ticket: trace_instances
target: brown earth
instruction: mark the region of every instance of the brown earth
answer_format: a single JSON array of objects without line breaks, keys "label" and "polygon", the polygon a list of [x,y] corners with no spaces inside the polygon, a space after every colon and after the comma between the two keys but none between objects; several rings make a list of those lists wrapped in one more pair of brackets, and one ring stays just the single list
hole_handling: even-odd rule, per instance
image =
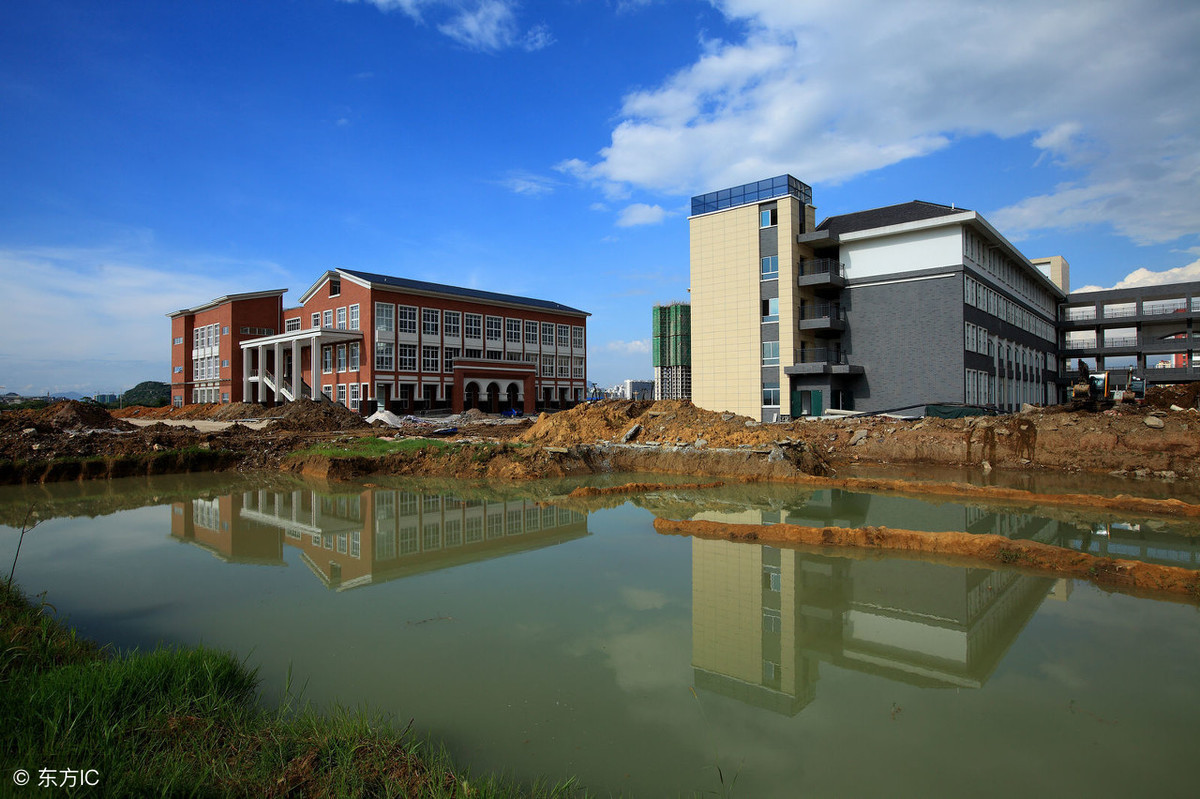
[{"label": "brown earth", "polygon": [[975,534],[964,532],[928,532],[878,527],[845,528],[835,527],[812,527],[786,524],[750,525],[702,521],[685,521],[656,518],[653,525],[659,533],[722,540],[788,544],[827,548],[886,550],[902,554],[947,556],[960,563],[982,563],[988,566],[999,565],[1031,572],[1089,580],[1100,586],[1125,592],[1182,598],[1191,601],[1200,600],[1200,573],[1192,569],[1096,556],[1030,540],[1015,540],[996,535]]},{"label": "brown earth", "polygon": [[[831,475],[850,465],[971,466],[1012,470],[1079,471],[1187,481],[1200,477],[1200,412],[1174,401],[1187,401],[1183,392],[1152,389],[1153,406],[1121,407],[1100,413],[1072,412],[1059,407],[1006,416],[908,420],[883,416],[766,424],[733,414],[705,411],[685,402],[603,401],[516,422],[485,416],[459,421],[456,441],[474,447],[474,457],[457,459],[446,454],[393,455],[383,459],[337,459],[339,463],[310,468],[348,477],[377,471],[415,474],[428,467],[437,475],[504,477],[512,479],[625,470],[789,480],[805,475]],[[411,419],[399,430],[373,428],[341,405],[303,401],[271,409],[252,404],[122,409],[118,417],[185,421],[195,419],[278,419],[261,432],[236,424],[221,432],[202,433],[185,426],[154,425],[137,429],[95,404],[65,401],[39,411],[13,411],[0,414],[0,461],[6,482],[108,475],[112,471],[93,466],[75,472],[46,464],[75,460],[138,460],[149,470],[170,466],[151,464],[153,454],[176,450],[221,452],[222,458],[200,458],[175,468],[207,468],[200,464],[219,460],[225,468],[296,468],[291,453],[315,443],[357,436],[429,436],[435,424]],[[514,443],[514,448],[479,448],[479,443]],[[1161,410],[1161,403],[1189,409]]]}]

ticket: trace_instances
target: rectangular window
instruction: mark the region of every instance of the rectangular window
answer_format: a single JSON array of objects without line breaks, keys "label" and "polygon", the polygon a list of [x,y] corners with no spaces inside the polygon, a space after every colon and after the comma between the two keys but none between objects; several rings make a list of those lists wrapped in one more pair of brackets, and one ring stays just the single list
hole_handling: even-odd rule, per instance
[{"label": "rectangular window", "polygon": [[505,360],[518,362],[523,361],[523,354],[520,352],[514,352],[510,351],[505,353]]},{"label": "rectangular window", "polygon": [[406,333],[415,334],[417,331],[417,307],[397,305],[397,331],[400,333]]},{"label": "rectangular window", "polygon": [[770,298],[761,301],[762,309],[762,317],[761,321],[764,323],[771,322],[778,322],[779,318],[779,298]]},{"label": "rectangular window", "polygon": [[486,321],[486,337],[488,341],[500,342],[501,338],[502,325],[500,317],[487,316]]},{"label": "rectangular window", "polygon": [[522,320],[516,319],[505,319],[506,342],[514,344],[520,344],[522,332]]},{"label": "rectangular window", "polygon": [[173,341],[174,346],[175,345],[182,345],[183,343],[183,337],[176,337]]},{"label": "rectangular window", "polygon": [[554,325],[550,323],[541,323],[542,339],[542,345],[550,347],[553,347],[554,343]]},{"label": "rectangular window", "polygon": [[337,345],[337,372],[345,372],[347,365],[347,349],[346,345]]},{"label": "rectangular window", "polygon": [[360,307],[357,303],[353,305],[349,306],[349,329],[354,330],[360,329]]},{"label": "rectangular window", "polygon": [[422,349],[422,371],[435,373],[440,371],[440,356],[439,347],[433,346],[424,346]]},{"label": "rectangular window", "polygon": [[440,311],[437,309],[422,309],[422,334],[425,336],[438,336],[440,325]]},{"label": "rectangular window", "polygon": [[779,277],[779,272],[778,255],[761,258],[761,280],[776,279]]},{"label": "rectangular window", "polygon": [[299,317],[288,319],[285,322],[285,331],[288,332],[298,331],[301,327],[301,319]]},{"label": "rectangular window", "polygon": [[333,361],[332,346],[324,346],[322,349],[322,373],[327,374],[332,372],[332,365]]},{"label": "rectangular window", "polygon": [[769,383],[764,381],[762,388],[762,405],[776,407],[780,405],[780,388],[778,382]]},{"label": "rectangular window", "polygon": [[325,396],[331,400],[333,399],[333,391],[332,386],[328,385],[321,385],[321,391]]},{"label": "rectangular window", "polygon": [[377,342],[375,350],[375,369],[382,371],[394,371],[394,345],[390,343]]},{"label": "rectangular window", "polygon": [[183,372],[184,368],[181,366],[177,366],[173,367],[173,373],[175,374],[179,374]]},{"label": "rectangular window", "polygon": [[337,328],[343,330],[347,328],[347,309],[344,307],[338,307],[336,311]]},{"label": "rectangular window", "polygon": [[467,348],[464,352],[464,357],[468,359],[473,359],[477,360],[482,359],[483,354],[481,349]]},{"label": "rectangular window", "polygon": [[340,279],[331,279],[329,281],[329,296],[332,297],[340,296],[340,288],[341,286]]},{"label": "rectangular window", "polygon": [[570,339],[570,329],[568,325],[561,325],[557,325],[557,344],[559,348],[565,348],[569,347]]},{"label": "rectangular window", "polygon": [[779,365],[779,341],[762,342],[762,366]]},{"label": "rectangular window", "polygon": [[582,350],[584,346],[584,328],[582,327],[576,326],[572,328],[572,348],[578,350]]},{"label": "rectangular window", "polygon": [[760,227],[765,228],[777,225],[777,208],[771,208],[769,209],[764,209],[760,211]]},{"label": "rectangular window", "polygon": [[224,359],[221,364],[223,369],[224,368],[228,368],[229,366],[229,361],[228,359]]},{"label": "rectangular window", "polygon": [[397,355],[397,371],[405,371],[414,372],[417,370],[416,355],[416,345],[399,345]]},{"label": "rectangular window", "polygon": [[573,377],[576,379],[583,379],[585,376],[584,371],[585,361],[583,357],[577,357],[579,356],[573,358]]},{"label": "rectangular window", "polygon": [[344,405],[346,404],[347,396],[346,384],[337,384],[337,402]]},{"label": "rectangular window", "polygon": [[320,313],[311,313],[311,327],[315,329],[320,327]]},{"label": "rectangular window", "polygon": [[355,410],[359,409],[359,384],[350,384],[349,389],[349,407]]},{"label": "rectangular window", "polygon": [[376,330],[390,332],[394,330],[394,306],[389,303],[375,303],[375,326]]},{"label": "rectangular window", "polygon": [[461,316],[459,311],[443,311],[444,336],[456,338],[460,336],[460,324]]},{"label": "rectangular window", "polygon": [[486,350],[486,360],[502,360],[502,352],[499,350]]},{"label": "rectangular window", "polygon": [[536,346],[538,342],[538,322],[534,321],[526,321],[524,326],[525,328],[525,344]]},{"label": "rectangular window", "polygon": [[444,366],[443,371],[447,373],[453,372],[453,360],[459,356],[459,349],[457,348],[446,347],[444,350]]},{"label": "rectangular window", "polygon": [[222,335],[229,335],[229,328],[228,326],[224,326],[222,330],[223,330]]},{"label": "rectangular window", "polygon": [[482,316],[478,314],[473,314],[467,313],[464,318],[465,322],[465,337],[469,339],[475,339],[477,340],[482,338]]},{"label": "rectangular window", "polygon": [[566,356],[558,356],[557,361],[558,364],[557,373],[558,378],[570,378],[570,357]]},{"label": "rectangular window", "polygon": [[553,377],[554,372],[555,356],[551,355],[543,355],[542,360],[541,375],[544,377]]},{"label": "rectangular window", "polygon": [[326,328],[333,328],[333,312],[331,308],[322,312],[322,325]]}]

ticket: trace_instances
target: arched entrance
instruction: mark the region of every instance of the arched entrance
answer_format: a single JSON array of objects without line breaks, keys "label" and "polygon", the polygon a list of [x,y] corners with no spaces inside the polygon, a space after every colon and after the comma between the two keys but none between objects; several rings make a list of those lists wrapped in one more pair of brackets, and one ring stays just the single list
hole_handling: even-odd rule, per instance
[{"label": "arched entrance", "polygon": [[509,410],[520,407],[520,397],[519,399],[520,389],[517,383],[509,383],[506,394],[506,406],[505,410]]},{"label": "arched entrance", "polygon": [[499,403],[500,389],[498,383],[492,382],[487,387],[487,410],[492,413],[497,413],[499,409],[498,407]]},{"label": "arched entrance", "polygon": [[480,389],[479,384],[473,381],[467,383],[464,388],[464,410],[467,410],[479,407]]}]

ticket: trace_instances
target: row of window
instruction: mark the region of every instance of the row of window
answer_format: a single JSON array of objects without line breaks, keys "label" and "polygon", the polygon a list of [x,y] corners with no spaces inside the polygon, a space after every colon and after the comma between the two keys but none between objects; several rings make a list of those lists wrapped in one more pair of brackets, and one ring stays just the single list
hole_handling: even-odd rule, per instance
[{"label": "row of window", "polygon": [[427,521],[419,527],[415,524],[400,525],[397,530],[389,525],[376,525],[374,540],[376,560],[388,560],[401,556],[477,543],[510,535],[549,529],[579,521],[582,517],[576,512],[548,507],[544,508],[511,509],[504,513],[488,513],[484,515],[468,515],[462,518],[438,518]]},{"label": "row of window", "polygon": [[[523,341],[526,345],[551,347],[584,349],[584,327],[517,319],[447,310],[423,308],[419,310],[422,336],[438,336],[440,331],[446,338],[464,338],[519,345]],[[418,311],[417,307],[382,303],[375,303],[375,326],[377,331],[413,334],[417,333]]]},{"label": "row of window", "polygon": [[[193,362],[193,379],[194,381],[219,379],[219,369],[222,363],[218,356],[209,356],[211,357],[196,358]],[[228,367],[228,362],[226,359],[224,366]]]},{"label": "row of window", "polygon": [[966,229],[963,238],[964,256],[978,265],[1011,290],[1048,315],[1055,315],[1055,301],[1046,289],[1030,275],[1023,265],[1019,265],[1003,253],[1000,248],[992,244],[975,232]]},{"label": "row of window", "polygon": [[1054,326],[971,277],[966,275],[964,283],[964,300],[966,304],[975,307],[1010,323],[1047,341],[1055,341]]},{"label": "row of window", "polygon": [[[375,370],[386,372],[416,372],[418,345],[402,344],[396,345],[389,342],[375,342]],[[477,360],[484,359],[485,350],[467,348],[463,350],[453,347],[420,346],[421,372],[429,373],[452,372],[455,359],[461,357]],[[585,375],[585,358],[581,356],[565,356],[541,355],[541,376],[583,379]],[[486,350],[486,360],[506,360],[516,362],[537,363],[538,354],[506,353],[496,350]]]},{"label": "row of window", "polygon": [[346,406],[353,410],[358,410],[360,406],[360,397],[367,398],[369,394],[369,384],[363,383],[360,390],[360,383],[340,383],[335,386],[321,384],[321,392],[328,398],[337,402]]},{"label": "row of window", "polygon": [[[323,328],[345,330],[360,330],[360,304],[354,304],[348,306],[311,313],[310,319],[312,328]],[[285,320],[285,332],[293,332],[301,330],[301,322],[300,317]]]},{"label": "row of window", "polygon": [[336,345],[327,345],[322,347],[322,372],[328,374],[334,371],[335,357],[336,359],[336,372],[356,371],[360,370],[360,345],[357,341],[348,344]]},{"label": "row of window", "polygon": [[[217,323],[204,326],[193,329],[193,349],[201,349],[219,346],[219,338],[221,334],[221,326]],[[228,326],[224,330],[225,334],[228,334]]]}]

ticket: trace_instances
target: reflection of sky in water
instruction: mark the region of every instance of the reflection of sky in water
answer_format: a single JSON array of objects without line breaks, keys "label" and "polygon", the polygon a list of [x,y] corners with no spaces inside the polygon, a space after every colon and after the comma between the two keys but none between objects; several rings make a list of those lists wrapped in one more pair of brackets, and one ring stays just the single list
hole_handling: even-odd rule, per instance
[{"label": "reflection of sky in water", "polygon": [[[368,705],[440,737],[476,770],[506,768],[523,776],[576,774],[597,793],[630,789],[641,797],[721,790],[716,764],[736,796],[839,795],[1183,795],[1191,786],[1200,631],[1195,607],[1105,594],[1089,586],[1002,572],[884,559],[855,560],[654,534],[651,514],[828,523],[825,519],[923,529],[962,529],[959,520],[986,525],[988,512],[949,503],[741,486],[713,492],[664,492],[583,516],[581,506],[543,508],[527,497],[480,492],[426,499],[410,485],[373,491],[357,485],[318,490],[298,483],[260,494],[257,484],[222,482],[218,491],[194,498],[179,479],[158,491],[155,505],[104,516],[48,519],[26,538],[16,576],[26,591],[42,591],[89,636],[127,646],[175,640],[232,649],[259,668],[268,695],[278,690],[289,666],[310,701]],[[1006,515],[1015,533],[1080,546],[1084,530],[1103,519],[1038,512]],[[1169,533],[1144,526],[1100,536],[1110,542]],[[80,513],[98,511],[66,493],[55,494],[59,509]],[[0,536],[0,562],[10,564],[16,535]],[[1167,537],[1172,558],[1188,548]]]}]

